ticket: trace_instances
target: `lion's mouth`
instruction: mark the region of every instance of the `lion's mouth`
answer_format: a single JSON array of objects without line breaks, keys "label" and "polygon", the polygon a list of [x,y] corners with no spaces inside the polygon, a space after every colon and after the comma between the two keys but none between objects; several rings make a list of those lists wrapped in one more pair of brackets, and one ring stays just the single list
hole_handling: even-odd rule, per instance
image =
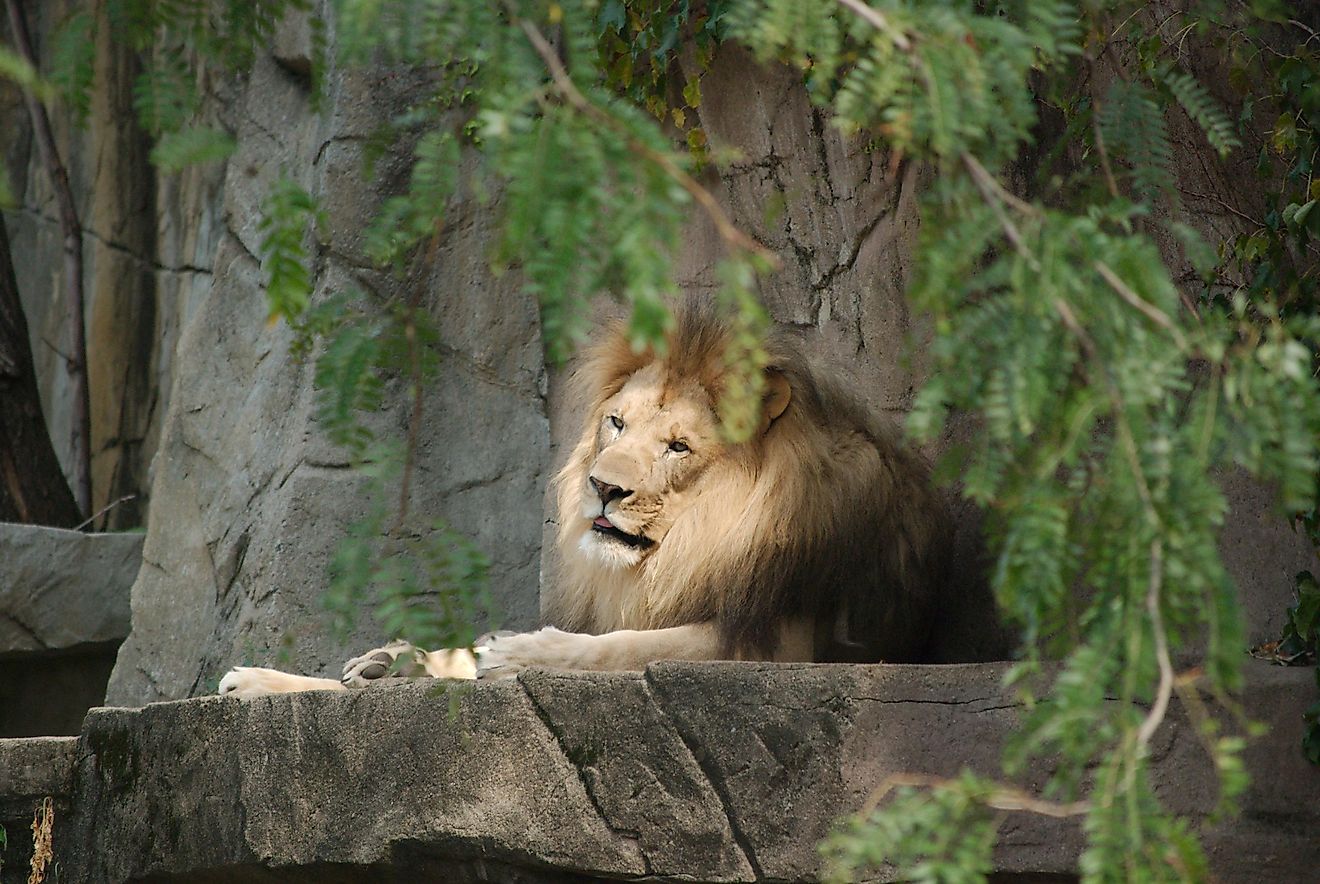
[{"label": "lion's mouth", "polygon": [[604,516],[600,516],[593,521],[592,530],[597,533],[610,537],[632,548],[644,549],[653,545],[654,541],[642,535],[634,535],[623,531],[615,526]]}]

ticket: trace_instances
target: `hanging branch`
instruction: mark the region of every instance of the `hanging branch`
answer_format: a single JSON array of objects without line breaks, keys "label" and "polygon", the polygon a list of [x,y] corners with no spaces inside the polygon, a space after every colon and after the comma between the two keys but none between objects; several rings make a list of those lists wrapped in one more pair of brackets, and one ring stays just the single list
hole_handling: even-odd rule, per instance
[{"label": "hanging branch", "polygon": [[727,247],[734,252],[745,252],[762,260],[771,269],[777,270],[782,266],[779,257],[736,227],[718,203],[714,196],[687,173],[668,155],[649,146],[627,132],[614,118],[591,102],[578,90],[553,48],[536,27],[526,20],[520,20],[514,17],[549,71],[556,91],[577,110],[600,123],[624,134],[631,149],[659,167],[665,174],[685,189],[707,214]]},{"label": "hanging branch", "polygon": [[[85,328],[85,302],[83,284],[82,231],[67,172],[58,152],[46,108],[30,86],[24,86],[23,93],[32,124],[39,155],[49,177],[56,200],[63,239],[65,292],[71,338],[70,350],[65,359],[73,390],[73,405],[71,443],[74,494],[80,511],[85,517],[91,510],[90,413]],[[35,70],[37,66],[29,31],[18,0],[5,0],[16,52]]]}]

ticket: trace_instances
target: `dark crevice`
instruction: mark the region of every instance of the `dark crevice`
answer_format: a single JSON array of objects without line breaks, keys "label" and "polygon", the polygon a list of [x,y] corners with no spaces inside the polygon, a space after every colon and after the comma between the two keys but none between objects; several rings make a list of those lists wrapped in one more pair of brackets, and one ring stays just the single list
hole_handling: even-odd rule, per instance
[{"label": "dark crevice", "polygon": [[[174,266],[162,264],[133,250],[127,246],[106,238],[94,230],[84,227],[81,231],[84,237],[93,240],[106,248],[154,271],[173,273],[191,273],[209,275],[213,272],[211,268],[187,264]],[[47,215],[38,209],[28,206],[21,206],[11,210],[32,217],[35,221],[54,226],[59,224],[58,220]]]}]

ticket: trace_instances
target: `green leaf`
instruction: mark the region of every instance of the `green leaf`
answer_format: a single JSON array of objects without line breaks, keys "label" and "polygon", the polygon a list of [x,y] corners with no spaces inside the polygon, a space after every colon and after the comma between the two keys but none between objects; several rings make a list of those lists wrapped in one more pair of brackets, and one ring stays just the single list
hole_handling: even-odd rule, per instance
[{"label": "green leaf", "polygon": [[287,176],[277,180],[263,205],[258,230],[262,237],[259,249],[268,276],[267,293],[272,323],[281,318],[293,323],[306,309],[310,299],[312,279],[307,263],[310,257],[303,243],[310,228],[324,224],[321,210],[313,197]]},{"label": "green leaf", "polygon": [[1161,75],[1161,79],[1194,122],[1200,126],[1211,146],[1215,148],[1224,157],[1241,144],[1235,133],[1233,124],[1202,84],[1191,75],[1175,68],[1170,68]]},{"label": "green leaf", "polygon": [[90,109],[96,47],[95,38],[95,22],[90,12],[82,11],[69,16],[51,34],[48,42],[47,63],[50,82],[68,103],[80,123],[85,122]]},{"label": "green leaf", "polygon": [[0,46],[0,75],[23,88],[31,90],[44,102],[57,94],[54,86],[40,77],[36,70],[23,58],[8,48]]},{"label": "green leaf", "polygon": [[199,127],[165,133],[159,138],[150,155],[151,162],[166,174],[177,172],[189,166],[224,160],[231,156],[238,146],[233,136],[223,130]]}]

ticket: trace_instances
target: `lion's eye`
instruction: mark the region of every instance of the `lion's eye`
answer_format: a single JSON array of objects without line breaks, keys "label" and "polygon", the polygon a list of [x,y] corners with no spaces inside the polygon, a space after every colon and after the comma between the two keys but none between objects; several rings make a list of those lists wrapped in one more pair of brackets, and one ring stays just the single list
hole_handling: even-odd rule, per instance
[{"label": "lion's eye", "polygon": [[617,430],[621,431],[624,427],[624,421],[619,415],[610,415],[608,419],[612,426]]},{"label": "lion's eye", "polygon": [[684,453],[690,450],[689,445],[681,440],[675,440],[670,442],[668,447],[670,451],[677,453]]}]

